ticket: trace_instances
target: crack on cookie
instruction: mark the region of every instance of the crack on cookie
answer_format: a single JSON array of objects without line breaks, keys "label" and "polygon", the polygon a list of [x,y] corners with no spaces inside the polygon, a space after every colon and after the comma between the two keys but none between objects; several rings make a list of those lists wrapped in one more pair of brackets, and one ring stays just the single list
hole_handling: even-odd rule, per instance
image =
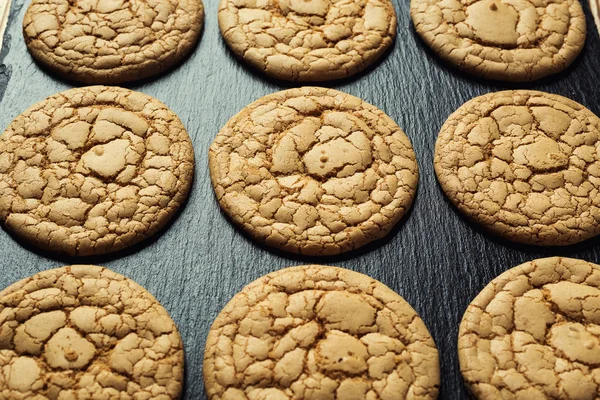
[{"label": "crack on cookie", "polygon": [[373,0],[332,3],[328,0],[289,0],[256,2],[248,0],[241,1],[221,0],[219,7],[219,25],[224,39],[234,53],[254,67],[270,76],[280,79],[299,81],[318,81],[343,78],[355,74],[375,62],[394,41],[396,26],[396,15],[390,0]]},{"label": "crack on cookie", "polygon": [[71,266],[43,272],[12,285],[0,294],[0,398],[32,398],[38,396],[51,398],[67,396],[98,398],[106,396],[129,396],[132,392],[172,399],[180,398],[183,378],[183,347],[177,329],[165,310],[146,290],[128,279],[104,268],[92,266]]},{"label": "crack on cookie", "polygon": [[448,63],[458,67],[469,73],[491,79],[514,81],[526,81],[535,80],[558,72],[568,67],[582,50],[586,34],[584,13],[578,1],[572,0],[560,3],[545,1],[523,0],[480,0],[472,2],[453,0],[443,2],[438,0],[412,0],[411,5],[411,16],[417,32],[429,47]]},{"label": "crack on cookie", "polygon": [[597,235],[600,216],[594,193],[598,192],[600,183],[600,162],[597,151],[600,128],[600,119],[582,106],[563,97],[532,91],[508,91],[481,96],[468,102],[451,115],[442,128],[436,145],[435,168],[440,184],[451,201],[466,215],[495,233],[512,240],[541,245],[572,244]]},{"label": "crack on cookie", "polygon": [[466,311],[459,329],[459,358],[463,375],[470,388],[478,398],[507,397],[521,395],[560,398],[586,398],[597,393],[600,382],[597,378],[600,362],[597,349],[600,345],[599,309],[595,304],[600,302],[600,267],[582,260],[554,257],[525,263],[506,272],[495,279],[475,298]]},{"label": "crack on cookie", "polygon": [[177,116],[159,102],[147,96],[124,89],[100,87],[91,87],[71,90],[51,97],[35,105],[14,120],[0,140],[3,152],[0,158],[0,218],[5,227],[24,239],[46,250],[64,252],[73,255],[87,255],[116,251],[135,243],[159,230],[183,203],[190,189],[193,170],[193,149],[189,138]]},{"label": "crack on cookie", "polygon": [[62,77],[86,83],[114,84],[146,78],[157,74],[176,64],[193,49],[201,31],[203,20],[203,3],[199,0],[162,0],[149,2],[145,0],[84,0],[68,1],[34,0],[28,9],[23,22],[23,32],[29,51],[37,61]]},{"label": "crack on cookie", "polygon": [[309,399],[338,399],[382,397],[393,399],[403,399],[409,392],[417,399],[436,399],[439,388],[439,374],[437,352],[435,345],[421,319],[403,299],[382,284],[363,275],[334,267],[304,266],[285,269],[263,277],[247,286],[229,302],[214,322],[207,340],[204,362],[205,387],[209,398],[227,398],[250,399],[268,395],[278,399],[304,398]]}]

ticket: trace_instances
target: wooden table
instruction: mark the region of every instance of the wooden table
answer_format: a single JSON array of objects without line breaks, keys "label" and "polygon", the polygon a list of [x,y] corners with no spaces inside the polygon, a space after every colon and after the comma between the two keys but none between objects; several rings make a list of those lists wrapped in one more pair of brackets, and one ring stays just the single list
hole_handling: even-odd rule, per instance
[{"label": "wooden table", "polygon": [[[337,265],[367,274],[385,283],[404,297],[422,316],[439,347],[442,382],[440,399],[460,399],[468,397],[458,369],[456,340],[459,321],[468,303],[493,277],[518,264],[538,257],[562,255],[600,263],[599,238],[565,248],[543,248],[518,245],[498,240],[465,221],[446,200],[436,180],[433,169],[434,144],[440,127],[450,113],[466,101],[479,94],[510,88],[531,88],[560,94],[576,100],[600,115],[600,42],[587,1],[583,5],[587,17],[588,37],[582,54],[567,72],[530,84],[508,84],[476,80],[454,71],[439,62],[416,35],[410,21],[408,0],[394,1],[398,17],[398,35],[392,50],[378,65],[353,79],[325,84],[362,98],[384,110],[402,127],[413,143],[420,167],[419,190],[412,210],[388,238],[355,252],[338,257],[312,258],[275,253],[254,244],[232,226],[220,211],[213,194],[207,167],[207,150],[215,135],[231,116],[259,97],[288,87],[252,72],[237,61],[221,39],[217,21],[217,0],[205,0],[206,12],[205,27],[197,49],[182,66],[158,79],[129,86],[162,100],[180,116],[193,140],[196,156],[195,180],[189,201],[174,223],[153,240],[124,253],[81,260],[41,254],[19,245],[4,231],[0,231],[1,287],[45,269],[73,263],[91,263],[106,266],[137,281],[157,297],[170,313],[181,331],[186,351],[186,372],[185,399],[203,399],[202,361],[205,338],[213,319],[230,298],[246,284],[266,273],[287,266],[310,263]],[[6,39],[0,57],[0,128],[4,129],[12,119],[32,104],[72,86],[41,71],[28,54],[21,33],[21,24],[28,0],[13,0]]]}]

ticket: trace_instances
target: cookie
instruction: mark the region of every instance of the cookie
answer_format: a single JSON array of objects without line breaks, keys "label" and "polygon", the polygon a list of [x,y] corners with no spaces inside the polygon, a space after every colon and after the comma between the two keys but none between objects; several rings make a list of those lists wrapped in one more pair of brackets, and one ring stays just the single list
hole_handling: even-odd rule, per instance
[{"label": "cookie", "polygon": [[0,4],[0,52],[1,52],[3,48],[2,44],[3,46],[4,33],[7,26],[9,13],[10,11],[11,4],[11,0],[6,0],[1,3]]},{"label": "cookie", "polygon": [[591,10],[594,17],[594,18],[598,32],[600,33],[600,0],[589,0]]},{"label": "cookie", "polygon": [[516,90],[491,93],[470,100],[453,113],[444,124],[437,140],[434,159],[435,169],[441,187],[454,205],[470,219],[482,225],[486,230],[513,241],[537,245],[567,245],[582,241],[600,233],[600,155],[596,150],[600,145],[600,119],[582,105],[561,96],[535,91]]},{"label": "cookie", "polygon": [[349,0],[334,2],[327,0],[289,0],[267,1],[243,0],[220,0],[218,18],[222,37],[235,55],[251,66],[273,78],[292,81],[315,82],[349,77],[375,63],[393,43],[396,32],[396,16],[391,0]]},{"label": "cookie", "polygon": [[123,249],[152,235],[163,227],[175,214],[187,197],[192,183],[194,159],[191,141],[180,119],[163,104],[150,96],[122,88],[97,86],[73,89],[54,95],[33,106],[17,117],[0,138],[0,223],[17,237],[44,250],[78,256],[107,253]]},{"label": "cookie", "polygon": [[311,265],[287,268],[262,277],[247,286],[228,303],[213,323],[208,335],[204,358],[204,379],[207,396],[210,400],[293,399],[317,400],[406,399],[437,399],[440,376],[438,354],[435,344],[422,320],[404,299],[383,284],[365,275],[341,268]]},{"label": "cookie", "polygon": [[485,0],[462,2],[455,0],[411,0],[411,16],[417,33],[432,50],[447,63],[467,73],[489,79],[508,81],[531,81],[562,71],[570,65],[582,50],[586,36],[586,25],[584,12],[578,0],[550,1],[522,0],[515,1]]},{"label": "cookie", "polygon": [[460,325],[458,344],[460,368],[466,383],[477,399],[597,399],[600,388],[600,266],[576,259],[554,257],[535,260],[522,264],[500,275],[484,288],[468,307]]},{"label": "cookie", "polygon": [[276,248],[291,252],[310,255],[330,255],[352,250],[387,234],[409,208],[415,195],[418,177],[415,155],[408,138],[394,122],[380,110],[355,97],[335,90],[315,87],[305,87],[273,93],[252,103],[231,119],[218,134],[209,150],[209,164],[212,183],[220,206],[235,224],[256,240]]},{"label": "cookie", "polygon": [[23,32],[26,44],[33,58],[44,67],[64,79],[90,84],[116,84],[148,78],[164,72],[177,64],[193,50],[199,37],[203,23],[204,11],[201,0],[82,0],[75,1],[63,0],[32,0],[23,20]]},{"label": "cookie", "polygon": [[178,330],[166,311],[152,295],[131,280],[104,268],[88,265],[77,265],[44,271],[14,284],[0,293],[0,399],[123,399],[128,398],[179,399],[182,389],[184,361],[183,346]]}]

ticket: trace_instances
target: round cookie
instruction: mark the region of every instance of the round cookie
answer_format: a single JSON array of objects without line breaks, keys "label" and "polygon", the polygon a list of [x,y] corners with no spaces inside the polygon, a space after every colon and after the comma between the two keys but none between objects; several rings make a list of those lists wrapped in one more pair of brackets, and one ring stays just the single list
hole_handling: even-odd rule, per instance
[{"label": "round cookie", "polygon": [[44,271],[14,284],[0,293],[0,399],[121,399],[129,398],[178,399],[182,390],[184,359],[183,346],[178,330],[166,311],[151,294],[131,280],[104,268],[87,265],[77,265]]},{"label": "round cookie", "polygon": [[162,73],[178,63],[194,49],[203,25],[204,12],[202,0],[32,0],[23,20],[23,32],[26,44],[32,56],[37,62],[62,78],[89,84],[115,84],[147,78]]},{"label": "round cookie", "polygon": [[217,135],[209,151],[209,163],[212,182],[220,206],[233,222],[256,240],[285,251],[309,255],[331,255],[355,249],[388,233],[409,208],[415,195],[418,178],[418,170],[414,152],[409,140],[396,123],[380,110],[356,97],[332,89],[304,87],[274,93],[252,103],[232,118]]},{"label": "round cookie", "polygon": [[471,74],[490,79],[509,81],[532,81],[564,70],[571,64],[583,48],[586,36],[586,25],[584,12],[578,0],[567,0],[558,2],[527,0],[478,0],[469,2],[433,0],[411,0],[411,15],[416,31],[427,45],[440,57],[449,64]]},{"label": "round cookie", "polygon": [[582,105],[561,96],[541,92],[517,90],[491,93],[470,100],[453,113],[443,125],[436,144],[434,161],[436,173],[442,189],[455,206],[470,219],[482,225],[486,230],[513,241],[537,245],[567,245],[582,241],[600,233],[600,156],[597,150],[600,146],[600,119]]},{"label": "round cookie", "polygon": [[203,371],[207,397],[212,400],[285,399],[330,400],[395,399],[437,399],[440,378],[438,356],[435,344],[422,320],[404,299],[383,284],[365,275],[341,268],[311,265],[283,269],[260,278],[247,286],[228,303],[213,323],[206,342]]},{"label": "round cookie", "polygon": [[460,324],[458,344],[460,368],[466,383],[476,398],[483,400],[504,399],[597,399],[600,388],[600,266],[580,260],[555,257],[531,261],[520,265],[500,275],[484,288],[468,307]]},{"label": "round cookie", "polygon": [[256,69],[274,78],[291,81],[312,82],[344,78],[363,70],[380,58],[393,43],[396,33],[396,16],[391,0],[348,0],[333,2],[326,0],[289,0],[267,1],[241,0],[220,0],[218,18],[222,37],[235,55]]},{"label": "round cookie", "polygon": [[72,89],[52,96],[34,105],[16,118],[0,138],[0,223],[16,236],[44,250],[78,256],[107,253],[119,250],[136,243],[160,230],[175,214],[187,197],[192,183],[194,160],[192,143],[180,119],[161,102],[147,95],[122,88],[97,86]]}]

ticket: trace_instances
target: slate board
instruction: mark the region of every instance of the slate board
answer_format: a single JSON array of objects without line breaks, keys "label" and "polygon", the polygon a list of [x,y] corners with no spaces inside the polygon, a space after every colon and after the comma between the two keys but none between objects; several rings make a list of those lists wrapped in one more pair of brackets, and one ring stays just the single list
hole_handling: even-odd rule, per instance
[{"label": "slate board", "polygon": [[[184,399],[204,399],[202,360],[205,340],[210,324],[229,299],[246,284],[267,273],[287,266],[311,263],[336,265],[367,274],[383,282],[404,297],[420,314],[431,332],[439,349],[442,381],[440,399],[462,399],[468,397],[459,372],[456,341],[459,322],[467,305],[488,282],[503,271],[534,258],[562,255],[600,263],[599,238],[565,248],[542,248],[512,244],[483,233],[460,217],[444,196],[436,180],[433,169],[434,144],[441,126],[450,113],[472,97],[492,91],[507,89],[528,88],[560,94],[583,104],[600,116],[600,42],[587,1],[583,6],[587,17],[588,35],[584,50],[572,67],[562,74],[530,84],[507,84],[477,80],[456,72],[439,62],[416,35],[409,19],[409,0],[394,0],[398,21],[398,35],[392,50],[373,68],[355,78],[323,85],[347,92],[381,108],[401,126],[413,143],[420,169],[419,189],[412,210],[389,237],[358,251],[337,257],[312,258],[276,253],[252,243],[231,225],[220,211],[211,188],[207,164],[207,150],[215,135],[228,119],[248,104],[262,96],[291,86],[256,74],[237,61],[221,39],[217,21],[218,0],[205,0],[206,14],[204,31],[195,52],[180,67],[158,79],[128,86],[160,99],[179,115],[189,132],[195,148],[196,162],[194,185],[188,203],[175,221],[159,236],[129,251],[113,255],[83,259],[58,258],[22,247],[4,231],[0,231],[0,288],[45,269],[76,263],[89,263],[103,265],[133,279],[154,294],[170,313],[181,331],[186,351],[186,375]],[[21,33],[21,23],[29,0],[13,0],[4,46],[0,55],[0,132],[20,113],[34,103],[73,86],[42,72],[28,54]]]}]

